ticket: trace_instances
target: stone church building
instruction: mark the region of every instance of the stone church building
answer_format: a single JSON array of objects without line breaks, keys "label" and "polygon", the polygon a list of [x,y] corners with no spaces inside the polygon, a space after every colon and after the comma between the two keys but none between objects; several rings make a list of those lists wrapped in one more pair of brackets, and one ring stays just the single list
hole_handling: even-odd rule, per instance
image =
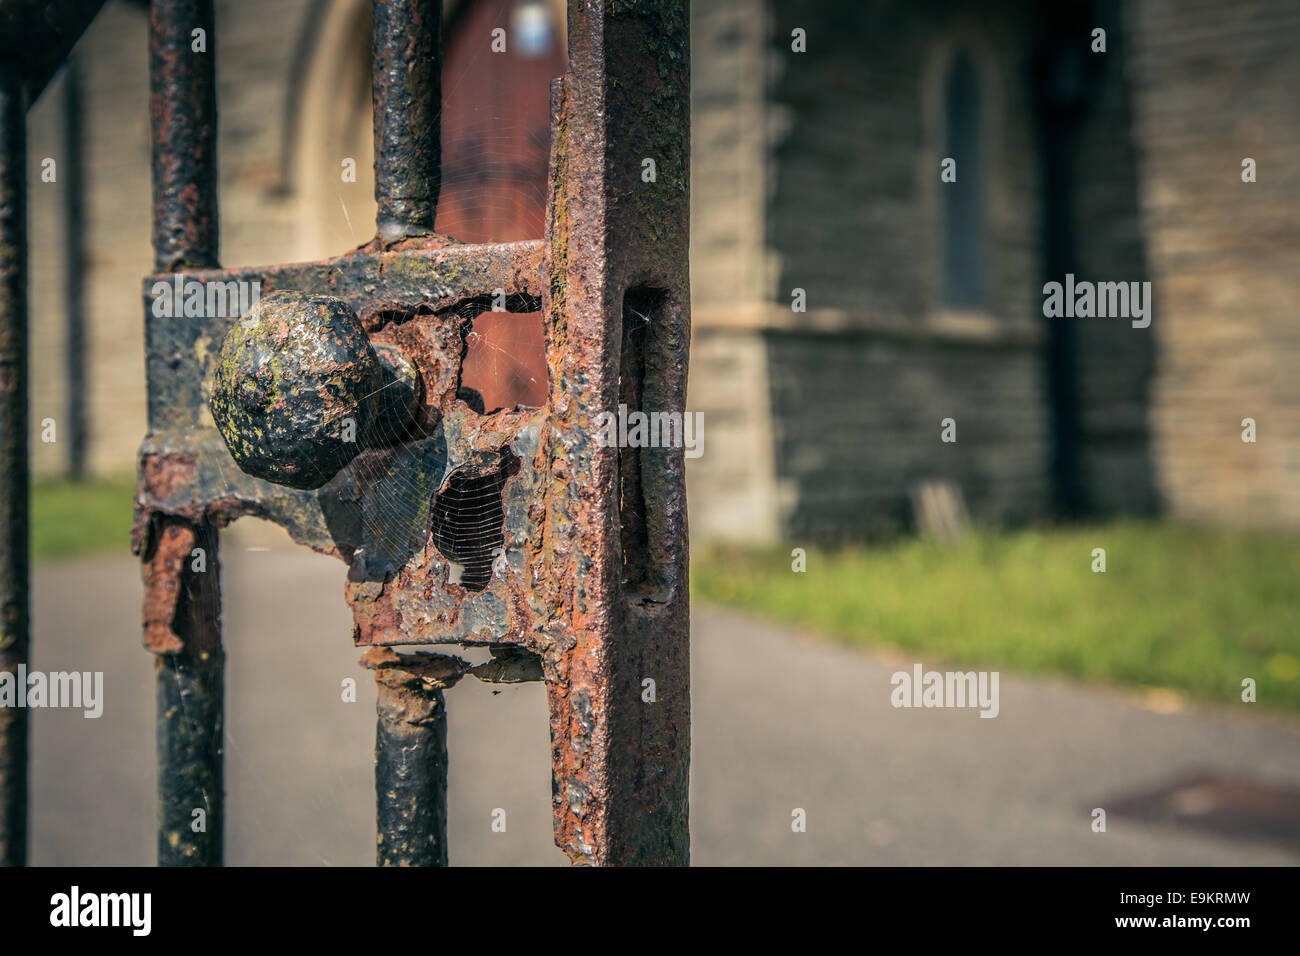
[{"label": "stone church building", "polygon": [[[1004,524],[1071,515],[1148,514],[1258,526],[1300,527],[1300,6],[1289,0],[1101,0],[1047,4],[1007,0],[697,0],[692,6],[692,285],[694,336],[688,408],[704,413],[705,453],[688,468],[692,537],[789,542],[877,535],[915,527],[917,488],[945,487],[977,522]],[[32,444],[38,473],[129,471],[145,428],[140,280],[151,266],[146,3],[110,0],[74,52],[75,67],[54,81],[30,113],[34,419],[59,422],[58,442]],[[231,266],[325,257],[364,243],[373,232],[368,54],[370,0],[216,0],[222,263]],[[444,183],[438,228],[471,242],[540,237],[545,200],[548,81],[564,67],[563,3],[544,0],[446,0],[444,40]],[[510,315],[471,356],[503,403],[539,400],[541,320]],[[1147,327],[1125,316],[1045,318],[1043,286],[1070,281],[1150,289]],[[42,158],[57,159],[58,179],[42,181]],[[505,53],[490,50],[495,28],[510,38]]]},{"label": "stone church building", "polygon": [[[853,536],[913,525],[910,489],[927,482],[951,483],[975,520],[1004,523],[1068,514],[1149,514],[1267,526],[1300,526],[1300,8],[1285,1],[1090,3],[746,0],[695,6],[692,406],[705,410],[709,447],[690,479],[692,532],[773,539]],[[1071,273],[1080,281],[1151,282],[1152,322],[1145,330],[1119,318],[1043,318],[1043,285]],[[955,157],[956,183],[941,181],[941,163]],[[1256,443],[1241,441],[1246,417],[1256,421]],[[943,420],[953,420],[956,442],[941,441]],[[1255,182],[1242,182],[1245,158],[1254,159]],[[1093,52],[1095,29],[1105,30],[1105,52]],[[806,53],[793,52],[798,28],[806,32]],[[806,312],[793,311],[796,290],[804,292]]]}]

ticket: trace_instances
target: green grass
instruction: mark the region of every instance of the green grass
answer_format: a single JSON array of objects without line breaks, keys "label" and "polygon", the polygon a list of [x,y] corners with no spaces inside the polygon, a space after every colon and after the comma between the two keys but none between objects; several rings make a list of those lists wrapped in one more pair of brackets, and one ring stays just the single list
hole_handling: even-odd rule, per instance
[{"label": "green grass", "polygon": [[[808,550],[806,573],[793,573],[790,551],[713,550],[693,556],[692,589],[696,596],[807,626],[846,644],[898,650],[954,664],[1067,675],[1083,681],[1167,687],[1201,699],[1240,704],[1242,678],[1256,679],[1258,707],[1300,711],[1300,539],[1260,533],[1203,529],[1169,524],[1125,522],[1091,527],[1028,530],[1008,533],[976,532],[952,546],[909,539],[878,547]],[[1106,548],[1106,573],[1091,572],[1093,548]]]},{"label": "green grass", "polygon": [[[1239,704],[1243,676],[1257,680],[1258,706],[1300,712],[1300,538],[1152,523],[1122,522],[1093,527],[1026,530],[1010,533],[976,532],[952,547],[908,538],[885,546],[808,550],[806,573],[793,573],[789,551],[713,550],[693,556],[692,589],[695,596],[804,625],[847,644],[898,650],[957,665],[1062,674],[1086,681],[1173,688],[1196,698]],[[32,550],[35,561],[99,553],[128,554],[135,478],[126,477],[83,483],[43,480],[32,487]],[[1106,548],[1107,573],[1091,572],[1093,548]]]},{"label": "green grass", "polygon": [[116,552],[122,555],[130,555],[130,528],[132,520],[135,480],[133,476],[81,482],[45,480],[33,482],[31,509],[31,547],[33,560],[61,559],[90,554]]}]

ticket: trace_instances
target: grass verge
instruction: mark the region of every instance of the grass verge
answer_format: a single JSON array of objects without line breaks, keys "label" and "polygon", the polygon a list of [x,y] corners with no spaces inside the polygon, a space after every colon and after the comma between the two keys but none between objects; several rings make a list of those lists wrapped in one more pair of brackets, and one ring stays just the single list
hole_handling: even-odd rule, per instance
[{"label": "grass verge", "polygon": [[[1201,699],[1240,703],[1243,678],[1255,678],[1259,706],[1300,712],[1300,539],[1271,534],[1138,522],[1119,522],[1095,526],[975,533],[950,546],[910,539],[883,546],[807,550],[805,573],[793,573],[791,552],[715,549],[693,556],[692,589],[695,596],[807,626],[845,644],[894,649],[958,665],[1066,675],[1084,681],[1167,687]],[[1094,548],[1106,549],[1106,573],[1092,572]]]},{"label": "grass verge", "polygon": [[134,475],[81,482],[58,480],[40,480],[33,483],[31,499],[31,548],[33,561],[64,559],[83,555],[116,552],[125,555],[129,554],[135,483]]}]

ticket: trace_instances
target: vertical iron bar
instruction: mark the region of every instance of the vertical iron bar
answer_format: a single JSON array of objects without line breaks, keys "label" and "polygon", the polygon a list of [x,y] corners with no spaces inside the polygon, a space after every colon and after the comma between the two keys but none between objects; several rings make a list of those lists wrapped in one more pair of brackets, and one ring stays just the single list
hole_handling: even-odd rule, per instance
[{"label": "vertical iron bar", "polygon": [[86,378],[84,280],[85,267],[83,225],[84,185],[83,124],[81,94],[81,72],[76,58],[70,56],[66,62],[63,81],[63,178],[65,191],[64,246],[65,319],[67,332],[66,351],[66,433],[68,437],[67,469],[71,478],[85,478],[87,453],[87,427],[86,402],[89,385]]},{"label": "vertical iron bar", "polygon": [[[154,211],[153,234],[156,268],[159,272],[218,266],[219,234],[217,189],[215,55],[213,0],[154,0],[151,5],[150,102],[153,144],[152,161]],[[194,52],[195,30],[202,30],[206,52]]]},{"label": "vertical iron bar", "polygon": [[445,699],[442,688],[425,680],[420,673],[418,655],[397,661],[374,665],[378,693],[375,768],[377,807],[377,865],[382,866],[447,866],[448,860],[446,828],[448,759]]},{"label": "vertical iron bar", "polygon": [[[29,582],[27,332],[26,148],[25,137],[26,103],[20,76],[7,70],[0,74],[0,671],[15,673],[28,662],[30,649],[28,589]],[[0,865],[20,866],[26,863],[28,776],[28,710],[24,707],[0,707]],[[26,686],[18,686],[17,693],[26,694]]]},{"label": "vertical iron bar", "polygon": [[433,234],[440,183],[441,147],[440,130],[441,94],[441,4],[438,0],[373,0],[372,87],[375,159],[375,196],[378,204],[377,227],[381,241]]},{"label": "vertical iron bar", "polygon": [[[203,550],[206,570],[195,572],[187,548],[181,558],[186,564],[174,581],[178,591],[170,630],[178,642],[160,655],[157,663],[158,725],[159,865],[221,865],[223,858],[224,804],[223,775],[224,654],[220,639],[220,592],[217,532],[207,523],[184,529],[195,546]],[[219,249],[216,147],[215,35],[212,0],[152,0],[150,19],[150,64],[155,266],[158,272],[217,266]],[[197,50],[197,31],[202,30],[203,50]]]},{"label": "vertical iron bar", "polygon": [[[160,866],[221,865],[223,861],[224,802],[223,744],[224,726],[224,654],[220,638],[220,597],[218,539],[213,526],[206,524],[196,527],[182,526],[184,545],[177,554],[182,569],[175,577],[179,591],[172,630],[185,645],[178,653],[158,654],[156,665],[159,817],[158,862]],[[203,571],[195,571],[195,548],[203,551]]]},{"label": "vertical iron bar", "polygon": [[[372,92],[378,237],[383,241],[433,234],[441,173],[441,3],[437,0],[373,0]],[[377,667],[378,713],[375,759],[377,810],[377,861],[380,866],[447,866],[446,816],[447,756],[445,700],[441,688],[427,686],[416,673],[390,663]]]}]

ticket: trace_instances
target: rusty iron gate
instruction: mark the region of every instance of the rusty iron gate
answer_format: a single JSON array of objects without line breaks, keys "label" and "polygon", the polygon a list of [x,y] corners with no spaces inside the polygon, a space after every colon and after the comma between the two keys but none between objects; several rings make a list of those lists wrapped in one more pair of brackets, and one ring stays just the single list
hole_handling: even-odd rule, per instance
[{"label": "rusty iron gate", "polygon": [[[446,865],[446,690],[467,675],[491,681],[543,680],[549,701],[555,838],[572,862],[594,864],[685,864],[688,860],[689,683],[686,512],[681,448],[614,448],[599,438],[598,416],[613,409],[684,411],[689,335],[688,237],[689,83],[687,0],[568,0],[568,71],[552,85],[546,234],[536,241],[471,246],[433,233],[440,178],[440,0],[374,0],[372,48],[377,234],[369,244],[326,261],[223,271],[218,263],[217,126],[213,56],[190,52],[194,28],[214,37],[212,0],[153,0],[150,47],[155,273],[143,281],[150,430],[141,449],[133,544],[145,567],[144,642],[157,664],[160,865],[220,864],[223,856],[223,671],[218,528],[245,514],[275,520],[298,542],[348,563],[345,596],[354,616],[353,638],[378,684],[375,772],[380,865]],[[489,410],[459,377],[474,316],[501,307],[543,314],[549,383],[545,407]],[[260,282],[261,300],[243,317],[154,315],[159,288],[194,283],[217,293]],[[487,646],[486,664],[411,647],[440,644]],[[653,158],[657,175],[643,180],[643,160]]]}]

